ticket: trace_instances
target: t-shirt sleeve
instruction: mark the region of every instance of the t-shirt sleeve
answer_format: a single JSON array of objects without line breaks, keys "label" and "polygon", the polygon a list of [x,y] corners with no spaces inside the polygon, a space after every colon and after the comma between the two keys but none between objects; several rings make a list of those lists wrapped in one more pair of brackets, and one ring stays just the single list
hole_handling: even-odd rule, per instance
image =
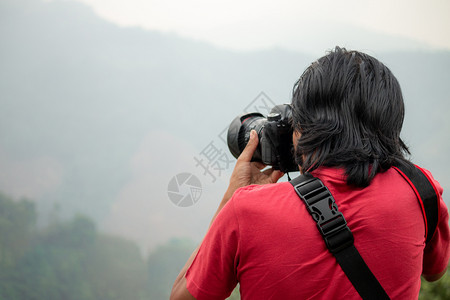
[{"label": "t-shirt sleeve", "polygon": [[[426,246],[424,252],[423,265],[423,269],[422,273],[426,275],[431,275],[438,274],[445,270],[447,267],[450,255],[450,241],[449,218],[449,212],[442,198],[443,189],[437,181],[433,180],[433,182],[440,196],[439,203],[439,222],[433,237]],[[431,172],[426,171],[428,177],[432,179]]]},{"label": "t-shirt sleeve", "polygon": [[227,204],[221,210],[212,224],[204,239],[194,260],[186,273],[187,287],[189,291],[197,300],[210,299],[224,299],[229,296],[237,284],[236,271],[238,260],[238,251],[239,225],[235,216],[233,198],[231,198]]}]

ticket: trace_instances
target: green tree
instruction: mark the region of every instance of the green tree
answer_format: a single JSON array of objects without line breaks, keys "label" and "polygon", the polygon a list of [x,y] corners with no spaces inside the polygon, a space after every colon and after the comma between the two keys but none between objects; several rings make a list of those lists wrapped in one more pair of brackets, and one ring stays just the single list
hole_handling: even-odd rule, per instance
[{"label": "green tree", "polygon": [[1,193],[0,194],[0,269],[4,269],[14,265],[17,260],[26,252],[34,232],[36,220],[36,216],[34,204],[30,200],[23,199],[19,201],[15,201],[11,198]]},{"label": "green tree", "polygon": [[136,244],[118,237],[103,235],[98,236],[93,253],[89,257],[87,261],[86,271],[86,275],[92,287],[94,299],[122,300],[131,300],[148,299],[147,290],[147,271],[146,264]]},{"label": "green tree", "polygon": [[86,275],[87,260],[93,251],[96,239],[96,231],[95,224],[88,218],[81,216],[77,216],[71,222],[53,224],[45,230],[37,235],[32,246],[22,260],[17,263],[16,270],[18,271],[16,280],[21,283],[16,285],[16,292],[20,297],[20,299],[46,299],[50,300],[65,299],[69,300],[74,299],[94,299],[92,287]]},{"label": "green tree", "polygon": [[18,299],[17,294],[18,287],[21,285],[20,277],[16,268],[17,262],[22,259],[28,250],[34,236],[35,232],[36,214],[34,204],[30,201],[24,199],[16,201],[0,192],[0,299]]},{"label": "green tree", "polygon": [[148,286],[151,299],[169,299],[171,289],[175,279],[191,254],[197,245],[192,241],[187,239],[172,239],[167,243],[156,248],[148,257],[148,271],[149,277]]},{"label": "green tree", "polygon": [[450,299],[450,265],[442,278],[435,282],[428,282],[422,278],[422,283],[420,292],[419,297],[420,300],[446,300]]},{"label": "green tree", "polygon": [[[148,260],[149,282],[148,286],[150,299],[168,299],[170,295],[171,289],[176,277],[196,247],[196,244],[192,241],[188,239],[171,239],[169,242],[156,248],[149,256]],[[236,300],[240,299],[238,286],[232,293],[228,299],[232,300]]]}]

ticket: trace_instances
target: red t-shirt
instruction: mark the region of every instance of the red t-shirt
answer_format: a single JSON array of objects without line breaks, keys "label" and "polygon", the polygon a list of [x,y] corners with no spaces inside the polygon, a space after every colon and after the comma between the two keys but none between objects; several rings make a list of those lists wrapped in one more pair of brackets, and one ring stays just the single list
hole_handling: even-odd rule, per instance
[{"label": "red t-shirt", "polygon": [[[188,291],[197,299],[226,299],[236,285],[240,284],[241,299],[361,299],[326,246],[312,218],[290,183],[283,182],[278,184],[248,186],[238,190],[217,216],[201,245],[198,254],[186,274]],[[378,174],[372,181],[369,187],[357,189],[348,187],[342,169],[322,168],[312,173],[328,187],[354,236],[356,247],[371,270],[392,299],[417,299],[420,288],[420,274],[438,274],[446,268],[450,256],[449,239],[448,211],[441,197],[440,202],[440,219],[437,230],[430,244],[425,249],[425,224],[420,205],[411,187],[394,169]],[[437,190],[442,194],[442,187],[434,180]]]}]

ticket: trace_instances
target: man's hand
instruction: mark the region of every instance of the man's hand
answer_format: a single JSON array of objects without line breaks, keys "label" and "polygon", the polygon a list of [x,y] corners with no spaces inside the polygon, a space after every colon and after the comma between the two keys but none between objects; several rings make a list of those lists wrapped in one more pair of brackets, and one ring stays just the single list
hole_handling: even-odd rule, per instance
[{"label": "man's hand", "polygon": [[255,130],[250,131],[250,139],[244,150],[238,158],[234,169],[231,176],[229,186],[223,200],[228,201],[229,199],[238,188],[253,184],[265,184],[277,182],[284,174],[283,172],[271,168],[261,171],[267,166],[259,162],[251,162],[251,159],[259,143],[258,136]]}]

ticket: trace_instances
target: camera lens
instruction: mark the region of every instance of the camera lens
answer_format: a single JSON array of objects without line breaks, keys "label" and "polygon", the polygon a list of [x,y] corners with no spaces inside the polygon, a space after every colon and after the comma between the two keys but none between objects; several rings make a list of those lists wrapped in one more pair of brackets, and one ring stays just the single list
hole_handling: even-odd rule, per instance
[{"label": "camera lens", "polygon": [[[229,149],[233,156],[236,158],[240,155],[247,144],[249,140],[250,136],[250,131],[254,129],[257,133],[260,140],[261,138],[262,130],[267,120],[262,114],[258,113],[247,113],[249,114],[244,114],[237,117],[232,121],[229,127],[227,137],[227,141]],[[253,156],[252,161],[261,161],[261,148],[260,143]]]}]

